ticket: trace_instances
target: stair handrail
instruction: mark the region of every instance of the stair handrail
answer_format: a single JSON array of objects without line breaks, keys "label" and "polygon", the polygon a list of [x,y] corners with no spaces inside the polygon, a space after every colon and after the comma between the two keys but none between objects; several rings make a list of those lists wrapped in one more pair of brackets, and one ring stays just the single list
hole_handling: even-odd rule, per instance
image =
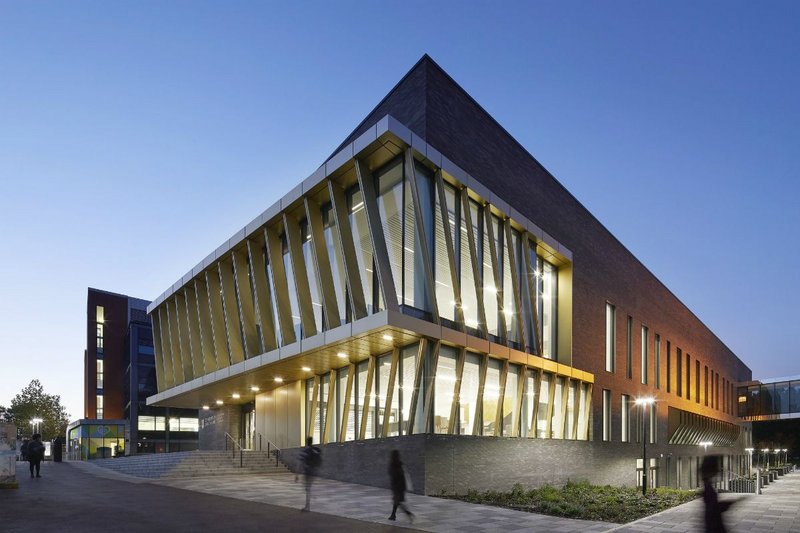
[{"label": "stair handrail", "polygon": [[281,451],[282,450],[269,440],[267,439],[268,452],[268,456],[274,451],[276,463],[276,467],[279,466],[279,459]]},{"label": "stair handrail", "polygon": [[225,447],[227,452],[228,446],[228,439],[232,442],[233,446],[231,447],[232,451],[232,458],[236,459],[235,458],[236,452],[236,447],[240,448],[239,449],[240,461],[240,468],[244,467],[243,466],[243,448],[241,443],[236,441],[228,432],[225,432],[226,441]]}]

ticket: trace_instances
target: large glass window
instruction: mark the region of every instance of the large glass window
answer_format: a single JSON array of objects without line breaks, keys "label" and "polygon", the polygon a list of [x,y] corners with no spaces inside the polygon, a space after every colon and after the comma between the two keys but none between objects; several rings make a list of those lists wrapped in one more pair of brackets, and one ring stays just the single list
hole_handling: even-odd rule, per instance
[{"label": "large glass window", "polygon": [[457,350],[449,346],[441,346],[438,358],[434,394],[434,422],[433,429],[434,433],[447,433],[450,421],[452,401],[456,383]]},{"label": "large glass window", "polygon": [[555,391],[553,403],[552,418],[552,438],[557,439],[564,439],[564,410],[565,406],[563,404],[564,378],[560,376],[555,376]]},{"label": "large glass window", "polygon": [[[479,316],[477,296],[470,249],[467,224],[463,216],[460,225],[460,262],[462,305],[466,326],[471,329],[473,333],[477,333],[479,326]],[[469,202],[472,224],[472,231],[476,231],[477,227],[475,222],[478,208],[474,201],[470,200]],[[475,234],[476,242],[480,234]],[[465,191],[460,194],[466,194]],[[479,259],[482,256],[478,254]]]},{"label": "large glass window", "polygon": [[[340,438],[340,429],[344,418],[345,410],[346,391],[348,378],[348,368],[344,367],[336,371],[337,386],[336,387],[336,420],[335,425],[331,434],[332,441],[338,441]],[[353,395],[351,390],[351,399],[346,422],[346,430],[344,440],[347,441],[354,440],[355,436],[354,413],[352,397]]]},{"label": "large glass window", "polygon": [[577,382],[568,379],[568,390],[566,410],[566,427],[565,438],[572,439],[575,431],[575,415],[577,391]]},{"label": "large glass window", "polygon": [[374,404],[372,390],[367,390],[368,372],[368,367],[369,361],[362,361],[357,366],[357,399],[359,408],[356,418],[358,422],[360,432],[361,416],[367,416],[366,425],[365,438],[371,438],[375,437],[375,411],[372,407]]},{"label": "large glass window", "polygon": [[362,193],[357,187],[348,192],[349,219],[353,236],[359,271],[368,314],[372,314],[374,310],[373,287],[373,249],[367,222]]},{"label": "large glass window", "polygon": [[524,389],[521,410],[521,430],[520,435],[523,437],[535,437],[535,423],[532,418],[534,411],[536,398],[535,381],[535,371],[529,368],[525,373]]},{"label": "large glass window", "polygon": [[615,357],[616,353],[615,338],[615,306],[609,303],[606,303],[606,334],[605,357],[605,370],[609,372],[615,372]]},{"label": "large glass window", "polygon": [[[521,340],[517,315],[516,301],[512,276],[511,263],[511,253],[515,258],[518,257],[517,249],[520,245],[520,237],[518,232],[512,229],[511,233],[511,237],[513,249],[509,251],[507,246],[502,247],[503,253],[503,311],[505,318],[507,331],[506,332],[508,341],[516,348],[519,349]],[[505,244],[506,239],[503,239],[503,244]]]},{"label": "large glass window", "polygon": [[271,293],[271,298],[270,298],[272,306],[273,322],[275,326],[276,339],[279,346],[283,346],[285,344],[282,333],[282,329],[278,318],[279,316],[277,304],[277,292],[274,287],[276,287],[272,265],[270,263],[268,254],[265,254],[265,261],[267,276],[269,283],[269,290]]},{"label": "large glass window", "polygon": [[103,359],[96,359],[96,374],[97,386],[96,384],[97,389],[104,389],[104,373],[103,366],[104,362]]},{"label": "large glass window", "polygon": [[542,344],[543,356],[550,359],[555,359],[556,355],[557,335],[557,272],[554,266],[546,261],[541,260],[541,311],[540,317],[542,336]]},{"label": "large glass window", "polygon": [[[385,437],[397,434],[397,428],[399,420],[399,406],[397,402],[397,395],[393,393],[391,404],[387,405],[391,367],[391,363],[392,353],[377,358],[376,388],[378,397],[377,412],[378,434]],[[383,435],[384,419],[388,415],[388,426],[387,433]]]},{"label": "large glass window", "polygon": [[[401,423],[400,434],[408,434],[409,430],[408,425],[408,421],[412,419],[411,414],[411,403],[414,391],[416,371],[416,360],[419,349],[419,344],[413,344],[403,348],[400,353],[400,368],[398,372],[400,401],[401,402],[400,419]],[[422,417],[422,409],[424,400],[418,400],[414,418],[418,419]],[[424,393],[419,396],[424,399]]]},{"label": "large glass window", "polygon": [[477,399],[479,383],[480,366],[481,358],[477,354],[468,353],[466,356],[463,371],[459,396],[459,428],[458,433],[469,435],[473,433],[476,411],[477,413]]},{"label": "large glass window", "polygon": [[307,424],[312,424],[309,429],[313,442],[317,444],[321,442],[320,421],[321,416],[320,415],[319,402],[314,409],[314,395],[314,378],[306,379],[306,412],[308,417]]},{"label": "large glass window", "polygon": [[302,325],[298,302],[298,298],[293,267],[289,252],[288,242],[285,234],[282,234],[281,239],[284,267],[287,280],[287,285],[289,301],[291,313],[291,317],[296,340],[302,339]]},{"label": "large glass window", "polygon": [[101,394],[96,395],[96,419],[100,419],[104,418],[104,396]]},{"label": "large glass window", "polygon": [[502,427],[502,434],[506,436],[513,436],[513,430],[514,414],[516,411],[517,395],[520,373],[520,366],[511,364],[509,366],[504,393],[502,410],[503,414]]},{"label": "large glass window", "polygon": [[550,428],[550,421],[548,418],[548,413],[550,397],[550,391],[552,376],[551,374],[544,373],[542,376],[539,394],[539,405],[537,411],[536,429],[538,438],[548,438],[550,435],[549,426]]},{"label": "large glass window", "polygon": [[487,371],[485,381],[483,401],[483,435],[495,435],[495,430],[497,423],[497,412],[499,404],[501,400],[500,392],[500,375],[503,363],[498,360],[489,358]]},{"label": "large glass window", "polygon": [[[376,175],[378,196],[377,201],[380,218],[389,258],[391,272],[397,292],[397,301],[407,305],[413,305],[413,300],[408,293],[404,299],[402,294],[403,286],[403,275],[413,277],[413,250],[410,251],[412,261],[403,272],[403,256],[404,252],[403,235],[403,167],[399,160],[383,168]],[[410,226],[413,236],[413,203],[410,212],[405,215],[411,217]]]},{"label": "large glass window", "polygon": [[330,439],[333,432],[329,431],[333,428],[325,428],[326,417],[328,410],[328,402],[330,398],[330,382],[331,378],[330,374],[325,374],[320,377],[320,396],[318,402],[318,425],[321,433],[324,429],[326,432],[326,436]]},{"label": "large glass window", "polygon": [[497,240],[495,235],[491,232],[489,227],[491,214],[487,206],[482,208],[484,221],[483,228],[483,262],[482,266],[483,284],[483,294],[487,327],[488,333],[496,338],[499,336],[498,321],[498,304],[497,293],[499,289],[495,284],[493,266],[493,262],[490,245],[490,238]]},{"label": "large glass window", "polygon": [[324,229],[324,235],[327,251],[327,255],[330,261],[333,283],[340,317],[343,322],[347,321],[347,306],[348,308],[344,263],[341,247],[338,240],[338,227],[336,226],[331,205],[328,204],[322,208],[322,214]]},{"label": "large glass window", "polygon": [[[415,228],[415,215],[410,180],[406,180],[405,195],[405,223],[404,258],[404,304],[428,312],[432,309],[433,295],[429,291],[425,276],[426,267],[421,242],[417,235]],[[422,226],[426,233],[425,237],[429,247],[433,247],[434,241],[433,232],[434,228],[433,217],[434,208],[433,183],[428,171],[419,165],[415,164],[416,179],[422,216]],[[434,258],[433,250],[429,249],[429,257]]]},{"label": "large glass window", "polygon": [[302,249],[306,271],[305,275],[307,275],[310,292],[313,314],[318,333],[328,328],[323,324],[323,310],[320,292],[316,272],[314,257],[312,251],[312,237],[309,226],[305,218],[300,224],[303,244]]},{"label": "large glass window", "polygon": [[435,243],[434,274],[437,303],[440,316],[451,321],[455,321],[455,307],[456,303],[445,238],[445,224],[448,224],[450,233],[453,238],[453,242],[457,261],[458,255],[458,242],[457,238],[458,214],[455,189],[451,185],[444,183],[445,203],[447,210],[447,221],[443,220],[441,216],[441,199],[437,193],[436,198],[436,204],[434,216],[435,222]]}]

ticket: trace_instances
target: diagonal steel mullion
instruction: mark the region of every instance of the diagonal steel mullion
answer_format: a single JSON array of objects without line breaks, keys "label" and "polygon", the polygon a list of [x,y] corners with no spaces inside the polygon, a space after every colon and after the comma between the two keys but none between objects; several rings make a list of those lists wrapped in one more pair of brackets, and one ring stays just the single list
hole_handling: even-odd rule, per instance
[{"label": "diagonal steel mullion", "polygon": [[328,185],[335,222],[336,235],[342,252],[344,268],[347,282],[347,292],[355,321],[368,315],[367,311],[365,297],[359,271],[357,256],[358,251],[355,249],[353,234],[348,214],[347,204],[343,189],[333,181],[329,180]]},{"label": "diagonal steel mullion", "polygon": [[284,230],[286,235],[295,287],[301,320],[302,336],[306,338],[315,335],[318,331],[314,314],[310,288],[302,245],[302,237],[298,220],[284,212],[283,217]]},{"label": "diagonal steel mullion", "polygon": [[[322,216],[319,204],[310,198],[304,197],[304,205],[311,236],[311,247],[315,273],[317,277],[317,284],[322,302],[324,314],[324,319],[327,325],[327,329],[335,328],[341,325],[341,318],[339,312],[331,266],[331,258],[329,257],[324,235]],[[325,329],[321,323],[319,329]]]},{"label": "diagonal steel mullion", "polygon": [[442,220],[442,224],[450,272],[450,279],[453,289],[455,304],[455,314],[456,322],[462,330],[464,326],[464,315],[462,304],[460,281],[455,253],[454,239],[451,230],[449,219],[449,215],[444,184],[441,169],[437,169],[435,176],[436,191],[439,197],[440,211],[439,215]]},{"label": "diagonal steel mullion", "polygon": [[526,336],[520,294],[521,294],[519,278],[519,269],[516,263],[516,250],[513,244],[513,234],[511,226],[511,219],[507,218],[504,222],[504,233],[506,237],[506,247],[508,251],[509,263],[511,275],[512,287],[509,289],[513,291],[513,297],[515,308],[515,314],[513,318],[517,323],[517,327],[519,334],[519,342],[522,347],[526,346]]},{"label": "diagonal steel mullion", "polygon": [[[479,331],[484,338],[488,338],[488,333],[485,310],[483,294],[482,278],[480,268],[482,261],[477,255],[477,247],[476,238],[471,218],[470,202],[466,186],[460,192],[462,207],[462,216],[467,232],[470,256],[470,260],[473,273],[478,314],[479,325]],[[482,225],[479,219],[478,226]],[[477,217],[480,219],[480,211]]]}]

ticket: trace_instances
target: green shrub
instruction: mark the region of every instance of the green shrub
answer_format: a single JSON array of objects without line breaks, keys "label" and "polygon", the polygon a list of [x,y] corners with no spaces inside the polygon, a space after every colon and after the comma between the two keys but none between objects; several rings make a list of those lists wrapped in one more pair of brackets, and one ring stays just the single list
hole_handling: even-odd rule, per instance
[{"label": "green shrub", "polygon": [[469,490],[465,495],[441,496],[469,502],[492,505],[555,516],[618,523],[626,523],[692,500],[697,497],[697,492],[663,488],[651,490],[643,497],[639,489],[627,487],[597,486],[591,485],[586,481],[571,481],[562,487],[557,487],[547,484],[537,488],[526,490],[521,484],[515,484],[509,492]]}]

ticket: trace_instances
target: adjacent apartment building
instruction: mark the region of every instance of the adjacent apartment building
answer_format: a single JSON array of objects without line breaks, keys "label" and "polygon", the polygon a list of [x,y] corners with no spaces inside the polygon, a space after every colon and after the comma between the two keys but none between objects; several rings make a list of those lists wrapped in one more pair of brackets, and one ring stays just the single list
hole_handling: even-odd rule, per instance
[{"label": "adjacent apartment building", "polygon": [[[279,447],[288,462],[307,436],[324,445],[324,476],[367,483],[384,484],[389,450],[399,448],[418,489],[427,493],[582,479],[615,484],[641,484],[646,471],[648,485],[695,487],[697,464],[705,452],[724,455],[726,476],[744,469],[750,429],[736,419],[736,383],[751,380],[751,370],[504,129],[429,57],[425,55],[314,172],[185,274],[147,307],[152,321],[158,391],[147,404],[200,410],[200,448],[222,448],[232,439],[252,448]],[[647,459],[642,458],[642,439],[647,439]]]},{"label": "adjacent apartment building", "polygon": [[146,398],[157,392],[155,362],[151,323],[146,312],[148,301],[89,287],[87,296],[86,347],[84,354],[84,409],[83,418],[70,424],[67,431],[68,451],[71,457],[87,459],[130,454],[188,450],[197,449],[198,422],[197,409],[175,409],[146,406]]}]

